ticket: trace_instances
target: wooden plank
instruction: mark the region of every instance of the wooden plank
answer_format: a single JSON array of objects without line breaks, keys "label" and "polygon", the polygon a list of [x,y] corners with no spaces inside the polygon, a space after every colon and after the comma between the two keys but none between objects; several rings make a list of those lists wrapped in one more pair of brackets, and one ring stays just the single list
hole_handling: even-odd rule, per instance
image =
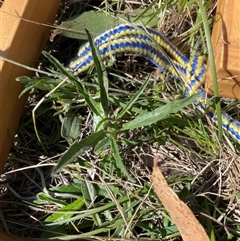
[{"label": "wooden plank", "polygon": [[[240,20],[240,0],[220,0],[218,3],[214,26],[212,36],[212,41],[214,52],[215,62],[217,71],[217,75],[220,93],[220,96],[230,98],[236,99],[240,100],[240,36],[239,32]],[[213,94],[213,89],[210,66],[208,62],[205,89],[208,94]]]},{"label": "wooden plank", "polygon": [[[13,0],[5,0],[0,10],[1,35],[0,42],[0,54],[4,57],[29,66],[36,67],[38,63],[38,59],[42,50],[44,47],[50,33],[50,28],[22,20],[27,19],[41,23],[50,24],[54,23],[55,16],[60,4],[60,0],[23,0],[19,1]],[[0,59],[0,129],[0,173],[2,173],[4,165],[13,141],[20,117],[24,108],[26,97],[19,99],[18,97],[23,88],[22,84],[15,81],[16,77],[26,75],[30,76],[34,73],[27,70],[4,61]]]},{"label": "wooden plank", "polygon": [[[45,26],[35,24],[24,20],[25,19],[41,23],[49,24],[53,23],[60,4],[60,0],[23,0],[19,1],[13,0],[5,0],[0,10],[0,29],[1,33],[0,44],[0,55],[11,60],[33,67],[37,67],[40,54],[44,47],[50,33],[50,28]],[[20,99],[18,97],[23,88],[23,85],[15,81],[16,78],[23,75],[32,76],[34,73],[22,68],[4,61],[0,57],[0,173],[3,173],[3,168],[11,147],[26,100],[27,96]],[[23,241],[24,239],[14,236],[6,234],[0,230],[0,241]]]}]

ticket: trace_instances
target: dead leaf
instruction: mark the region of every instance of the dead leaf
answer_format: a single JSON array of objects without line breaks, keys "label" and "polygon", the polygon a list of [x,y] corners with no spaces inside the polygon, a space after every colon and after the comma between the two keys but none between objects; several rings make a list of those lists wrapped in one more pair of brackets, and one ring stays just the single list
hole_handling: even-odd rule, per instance
[{"label": "dead leaf", "polygon": [[210,240],[206,233],[204,229],[194,215],[187,205],[179,199],[179,198],[169,186],[162,173],[158,165],[159,160],[159,156],[156,156],[154,160],[154,166],[152,175],[153,183],[154,188],[157,195],[168,212],[179,231],[184,241],[210,241]]}]

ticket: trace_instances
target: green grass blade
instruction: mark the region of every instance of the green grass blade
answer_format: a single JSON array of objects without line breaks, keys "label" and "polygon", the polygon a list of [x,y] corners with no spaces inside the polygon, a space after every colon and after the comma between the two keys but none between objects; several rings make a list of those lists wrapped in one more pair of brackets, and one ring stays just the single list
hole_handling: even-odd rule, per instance
[{"label": "green grass blade", "polygon": [[[211,221],[208,217],[207,221],[207,225],[209,234],[208,234],[210,238],[210,241],[216,241],[215,235],[214,233],[214,229],[212,223],[212,219]],[[205,210],[206,210],[208,215],[211,216],[210,209],[209,211],[209,206],[207,202],[207,200],[205,197],[204,202]]]},{"label": "green grass blade", "polygon": [[125,165],[124,164],[120,155],[118,146],[116,141],[114,137],[111,137],[111,144],[113,152],[114,159],[115,159],[117,167],[121,170],[121,171],[130,181],[134,182],[136,181],[132,178],[127,170]]},{"label": "green grass blade", "polygon": [[215,62],[214,57],[213,46],[212,48],[211,38],[208,20],[207,19],[205,6],[203,4],[204,1],[199,1],[201,14],[203,22],[204,29],[206,38],[208,53],[211,71],[211,74],[213,85],[215,99],[214,97],[214,103],[216,107],[217,117],[218,133],[218,137],[221,142],[223,134],[222,128],[222,124],[221,107],[219,95],[219,91],[217,79]]},{"label": "green grass blade", "polygon": [[106,69],[103,63],[100,55],[97,48],[96,47],[91,36],[87,30],[86,31],[91,49],[94,61],[94,64],[96,68],[99,86],[100,86],[100,97],[101,105],[103,109],[105,119],[108,115],[109,110],[108,95],[108,81]]},{"label": "green grass blade", "polygon": [[133,105],[136,101],[146,88],[150,80],[150,76],[143,84],[140,88],[133,96],[127,104],[122,110],[119,114],[118,117],[120,119]]},{"label": "green grass blade", "polygon": [[98,142],[104,138],[105,138],[105,132],[102,130],[92,134],[79,142],[77,141],[72,145],[70,147],[63,155],[59,160],[56,166],[53,168],[52,173],[53,174],[55,174],[59,172],[68,164],[72,163],[78,156],[79,155],[83,154],[85,151],[95,146]]}]

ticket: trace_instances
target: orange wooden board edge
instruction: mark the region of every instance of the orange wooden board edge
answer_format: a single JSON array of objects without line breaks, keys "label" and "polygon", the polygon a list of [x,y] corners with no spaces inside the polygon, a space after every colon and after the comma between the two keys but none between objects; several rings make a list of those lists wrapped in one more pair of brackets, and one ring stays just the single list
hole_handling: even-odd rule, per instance
[{"label": "orange wooden board edge", "polygon": [[[38,59],[50,33],[50,28],[35,24],[25,21],[21,18],[27,19],[41,23],[51,24],[53,23],[60,4],[60,0],[23,0],[19,1],[13,0],[5,0],[0,9],[0,30],[1,34],[0,43],[0,57],[2,56],[28,66],[36,67],[38,63]],[[3,173],[3,168],[11,147],[25,103],[26,97],[19,99],[18,97],[23,88],[22,84],[18,83],[15,79],[20,76],[33,76],[34,73],[4,61],[0,58],[0,173]],[[0,230],[0,241],[23,241],[24,239],[14,236],[6,234]]]},{"label": "orange wooden board edge", "polygon": [[[23,0],[19,1],[13,0],[5,0],[3,5],[0,9],[1,36],[0,41],[0,54],[6,58],[32,67],[36,67],[38,63],[38,59],[42,50],[44,47],[50,33],[50,28],[25,21],[20,17],[41,23],[45,23],[49,24],[53,23],[60,4],[60,0]],[[21,115],[25,105],[26,97],[19,99],[19,95],[23,88],[22,84],[16,82],[16,78],[24,75],[31,76],[35,73],[4,61],[0,60],[0,126],[0,172],[3,172],[3,167],[8,155],[18,124]]]},{"label": "orange wooden board edge", "polygon": [[[212,42],[217,73],[218,83],[220,96],[230,98],[236,99],[240,100],[240,38],[239,29],[240,23],[239,19],[240,11],[240,0],[222,0],[218,2],[218,3],[212,35]],[[205,89],[208,94],[213,94],[213,87],[210,66],[208,62]]]}]

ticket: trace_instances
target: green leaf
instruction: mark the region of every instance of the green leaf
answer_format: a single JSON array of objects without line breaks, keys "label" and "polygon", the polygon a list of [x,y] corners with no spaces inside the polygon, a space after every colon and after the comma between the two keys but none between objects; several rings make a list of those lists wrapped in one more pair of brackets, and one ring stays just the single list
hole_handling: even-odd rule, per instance
[{"label": "green leaf", "polygon": [[110,147],[111,144],[109,138],[105,138],[107,139],[104,139],[99,142],[98,143],[95,147],[94,150],[94,152],[99,153],[105,150]]},{"label": "green leaf", "polygon": [[88,206],[92,203],[93,203],[97,196],[96,193],[95,189],[92,183],[88,181],[83,180],[81,183],[81,188],[85,202]]},{"label": "green leaf", "polygon": [[80,188],[79,188],[74,185],[60,185],[62,186],[58,186],[49,188],[49,189],[51,192],[64,193],[76,194],[80,194],[82,193]]},{"label": "green leaf", "polygon": [[50,91],[63,81],[62,80],[57,78],[56,79],[47,77],[33,77],[21,76],[23,77],[18,77],[16,80],[24,84],[25,85],[24,89],[19,96],[19,98],[24,94],[30,90],[34,88],[42,90],[45,90]]},{"label": "green leaf", "polygon": [[72,145],[70,147],[63,155],[59,160],[57,164],[53,169],[52,173],[55,174],[59,172],[67,165],[73,162],[78,156],[79,155],[83,154],[85,151],[95,146],[100,140],[104,139],[106,135],[104,131],[102,130],[92,134],[79,142],[77,141]]},{"label": "green leaf", "polygon": [[[123,196],[125,195],[125,191],[117,186],[113,184],[112,185],[108,184],[108,189],[111,191],[115,198],[120,197],[118,196]],[[105,198],[112,199],[109,193],[106,189],[105,185],[101,184],[100,184],[96,187],[95,188],[99,196],[101,196]]]},{"label": "green leaf", "polygon": [[86,40],[88,39],[86,35],[85,28],[95,36],[106,30],[114,27],[127,21],[128,22],[133,23],[138,17],[140,15],[141,24],[146,24],[150,27],[157,26],[158,22],[158,18],[156,17],[154,18],[150,15],[154,14],[154,10],[150,8],[147,14],[145,14],[143,9],[140,9],[126,15],[122,14],[117,14],[114,16],[109,14],[102,11],[87,11],[82,14],[69,19],[61,23],[58,29],[53,32],[53,35],[62,35],[66,37],[82,40]]},{"label": "green leaf", "polygon": [[75,213],[75,211],[78,211],[84,204],[84,199],[85,198],[81,197],[80,198],[73,202],[67,205],[55,212],[46,219],[45,222],[49,223],[60,222],[58,221],[63,221],[72,217]]},{"label": "green leaf", "polygon": [[103,63],[100,55],[98,50],[95,45],[91,36],[87,30],[86,31],[91,49],[95,66],[97,71],[97,75],[98,77],[97,79],[99,84],[100,90],[100,96],[101,106],[104,112],[104,117],[105,119],[108,115],[109,110],[108,95],[108,81],[106,69]]},{"label": "green leaf", "polygon": [[115,159],[117,167],[118,167],[120,171],[121,169],[122,174],[126,176],[129,180],[130,181],[135,182],[135,180],[131,177],[124,164],[120,155],[118,146],[117,145],[116,141],[113,136],[112,138],[111,136],[111,144],[113,152],[114,159]]},{"label": "green leaf", "polygon": [[61,132],[62,137],[68,139],[72,140],[76,140],[78,138],[81,131],[81,127],[82,119],[81,117],[75,114],[75,115],[72,113],[68,113],[66,117],[64,117],[62,121]]},{"label": "green leaf", "polygon": [[122,131],[123,130],[129,130],[143,126],[151,125],[152,124],[167,117],[169,114],[178,112],[179,111],[186,106],[192,103],[193,103],[196,98],[197,95],[194,95],[187,98],[181,100],[177,100],[160,107],[150,112],[147,112],[137,116],[135,119],[123,125]]},{"label": "green leaf", "polygon": [[[81,187],[83,195],[86,205],[88,209],[93,206],[94,206],[94,203],[97,197],[97,194],[94,185],[89,181],[85,181],[84,179],[81,183]],[[100,226],[102,224],[101,217],[100,219],[99,214],[95,213],[97,214],[93,214],[92,217],[96,226]]]},{"label": "green leaf", "polygon": [[34,200],[34,203],[41,204],[47,204],[52,203],[62,206],[67,204],[65,202],[58,199],[54,198],[48,194],[41,192],[36,195],[36,200]]}]

